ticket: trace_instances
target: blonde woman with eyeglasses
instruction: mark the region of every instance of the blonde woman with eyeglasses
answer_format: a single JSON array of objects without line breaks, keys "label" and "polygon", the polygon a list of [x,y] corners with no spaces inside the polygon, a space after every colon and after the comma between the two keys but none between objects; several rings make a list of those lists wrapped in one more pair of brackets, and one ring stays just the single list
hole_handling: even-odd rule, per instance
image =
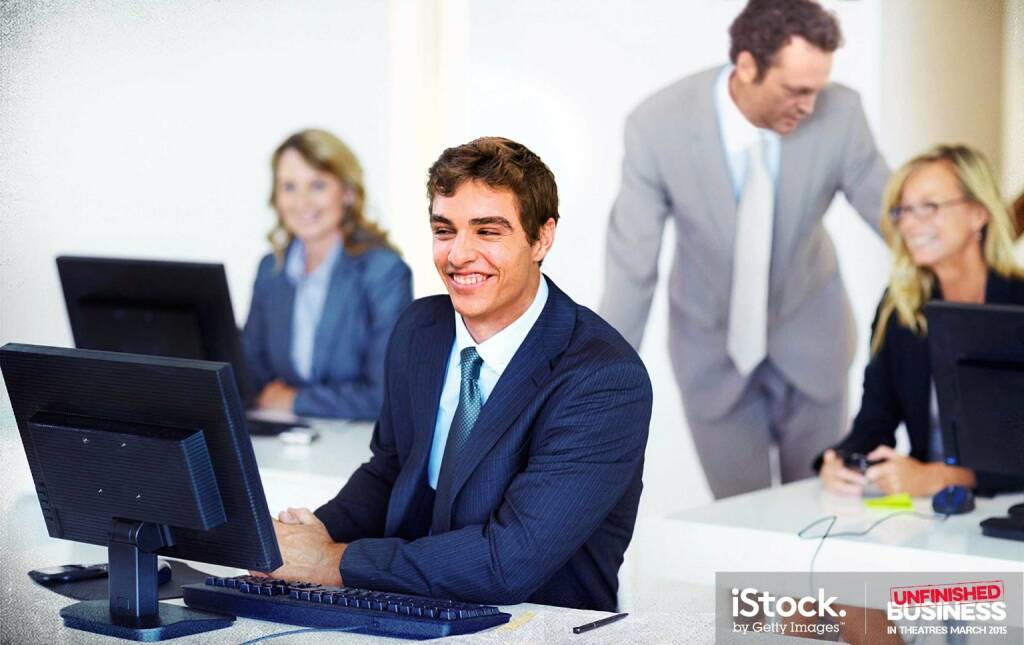
[{"label": "blonde woman with eyeglasses", "polygon": [[[846,438],[814,463],[826,488],[837,492],[859,495],[871,483],[886,494],[907,493],[916,496],[931,495],[950,485],[992,490],[1014,488],[1023,482],[987,475],[945,463],[931,374],[924,305],[934,299],[967,303],[995,303],[1024,304],[1024,274],[1014,261],[1014,226],[987,161],[981,153],[963,145],[941,145],[911,160],[891,175],[883,199],[883,231],[894,258],[889,285],[878,308],[872,331],[871,358],[865,372],[862,405]],[[905,423],[910,442],[909,456],[894,451],[896,428]],[[848,462],[859,462],[865,470],[844,465],[844,455]]]}]

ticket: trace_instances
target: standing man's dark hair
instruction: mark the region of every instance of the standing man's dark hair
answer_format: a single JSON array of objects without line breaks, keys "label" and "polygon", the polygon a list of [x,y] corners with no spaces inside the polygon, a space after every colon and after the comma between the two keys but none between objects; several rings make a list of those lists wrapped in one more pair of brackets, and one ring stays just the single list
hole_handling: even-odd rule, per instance
[{"label": "standing man's dark hair", "polygon": [[729,30],[731,41],[729,56],[734,65],[741,51],[747,51],[755,58],[758,70],[757,81],[761,80],[774,61],[775,54],[790,41],[793,36],[799,36],[822,51],[833,52],[843,43],[838,21],[833,15],[811,0],[751,0],[734,21]]}]

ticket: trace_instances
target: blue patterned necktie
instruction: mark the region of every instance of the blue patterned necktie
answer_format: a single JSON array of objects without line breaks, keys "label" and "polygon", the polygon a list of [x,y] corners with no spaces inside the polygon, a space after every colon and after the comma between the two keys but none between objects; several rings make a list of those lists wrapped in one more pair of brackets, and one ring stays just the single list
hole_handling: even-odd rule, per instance
[{"label": "blue patterned necktie", "polygon": [[[439,473],[436,492],[438,499],[446,499],[449,495],[454,473],[461,450],[465,445],[480,414],[483,405],[479,384],[479,374],[483,362],[474,347],[466,347],[461,352],[461,378],[459,402],[450,427]],[[440,518],[441,506],[435,506],[434,513],[435,526]]]},{"label": "blue patterned necktie", "polygon": [[461,352],[461,377],[459,401],[450,427],[440,470],[442,474],[454,467],[454,463],[461,449],[465,445],[480,414],[483,405],[479,382],[479,375],[483,361],[474,347],[466,347]]}]

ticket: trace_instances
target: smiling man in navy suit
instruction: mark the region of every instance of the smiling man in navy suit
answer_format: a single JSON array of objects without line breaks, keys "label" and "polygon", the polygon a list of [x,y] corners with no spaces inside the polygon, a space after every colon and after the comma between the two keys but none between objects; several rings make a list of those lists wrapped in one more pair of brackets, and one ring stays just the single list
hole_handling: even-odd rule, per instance
[{"label": "smiling man in navy suit", "polygon": [[384,404],[371,442],[372,458],[358,469],[334,499],[313,512],[289,508],[275,524],[285,564],[274,576],[495,604],[534,603],[614,611],[619,569],[635,524],[652,400],[650,381],[642,362],[623,338],[593,312],[575,303],[539,270],[554,241],[559,208],[554,176],[538,156],[520,144],[501,138],[483,138],[445,151],[429,170],[428,189],[435,264],[449,294],[421,299],[409,306],[393,330],[387,354]]}]

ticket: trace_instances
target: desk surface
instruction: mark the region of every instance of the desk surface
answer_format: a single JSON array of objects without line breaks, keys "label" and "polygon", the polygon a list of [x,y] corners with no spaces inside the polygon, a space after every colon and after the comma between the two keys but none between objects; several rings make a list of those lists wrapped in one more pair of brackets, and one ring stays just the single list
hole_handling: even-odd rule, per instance
[{"label": "desk surface", "polygon": [[[5,520],[0,527],[0,548],[3,554],[0,587],[6,591],[0,598],[0,642],[45,642],[112,643],[111,638],[65,629],[58,615],[59,609],[73,601],[38,587],[25,575],[28,570],[57,564],[105,562],[105,548],[52,539],[46,533],[12,416],[8,410],[0,414],[0,449],[5,467],[0,483],[6,487],[2,498]],[[275,437],[256,437],[252,441],[271,513],[290,506],[314,507],[333,497],[352,472],[370,456],[369,446],[372,424],[361,423],[315,422],[322,437],[308,446],[287,445]],[[533,643],[710,642],[713,638],[712,615],[688,613],[683,605],[672,611],[632,613],[627,619],[581,636],[571,634],[571,627],[608,615],[603,612],[575,610],[528,604],[502,608],[514,616],[508,625],[470,636],[451,638],[445,642],[501,643]],[[241,618],[231,628],[170,641],[185,644],[216,642],[237,643],[297,627]],[[409,642],[355,634],[326,632],[280,640],[280,642],[397,643]],[[238,571],[192,562],[195,567],[220,575],[235,575]]]},{"label": "desk surface", "polygon": [[[627,619],[581,636],[572,635],[570,628],[610,615],[604,612],[577,610],[529,604],[501,608],[513,616],[507,625],[476,634],[444,640],[451,643],[466,642],[490,644],[521,643],[572,643],[576,644],[638,642],[711,642],[713,625],[710,615],[682,613],[633,613]],[[75,601],[48,591],[32,583],[25,571],[49,564],[73,562],[97,562],[106,560],[106,551],[101,547],[51,540],[49,544],[27,551],[7,552],[4,556],[4,568],[0,575],[5,593],[0,601],[0,642],[44,642],[117,643],[112,638],[65,629],[58,614],[61,608]],[[240,643],[266,635],[295,630],[299,627],[249,619],[238,619],[231,628],[168,641],[190,645],[204,643]],[[281,640],[281,643],[307,642],[342,643],[406,643],[411,642],[357,634],[323,632]],[[192,563],[202,569],[218,569],[213,573],[223,573],[222,568]],[[181,604],[181,599],[167,602]]]},{"label": "desk surface", "polygon": [[[864,508],[862,500],[826,493],[817,480],[810,480],[732,498],[683,512],[640,519],[630,550],[634,568],[622,582],[629,589],[625,610],[633,612],[629,619],[582,637],[572,636],[568,628],[591,620],[602,614],[528,605],[507,608],[515,617],[511,628],[472,636],[476,642],[609,642],[636,641],[707,642],[713,638],[712,592],[715,571],[806,571],[819,541],[798,539],[797,532],[815,520],[830,515],[839,516],[833,532],[861,530],[888,513]],[[4,554],[0,585],[8,591],[0,600],[3,634],[29,634],[44,640],[69,639],[56,614],[69,600],[35,587],[24,573],[30,569],[60,563],[105,561],[105,549],[55,540],[47,536],[10,409],[0,411],[0,489],[5,521],[0,528],[0,548]],[[815,571],[993,571],[1020,570],[1024,564],[1024,549],[1017,543],[982,536],[977,524],[984,517],[1004,514],[1006,507],[1023,499],[1020,494],[979,501],[977,511],[941,522],[908,516],[892,518],[863,537],[833,537],[824,544],[815,562]],[[332,497],[369,454],[371,423],[315,422],[322,437],[308,446],[287,445],[276,437],[258,437],[252,440],[271,513],[293,505],[315,508]],[[291,628],[268,623],[240,619],[233,629],[220,631],[215,640],[232,643]],[[317,640],[383,642],[352,634],[318,634]],[[929,499],[917,499],[915,509],[930,514]],[[95,637],[75,632],[70,640],[83,642]],[[196,565],[214,573],[231,574],[223,568]]]},{"label": "desk surface", "polygon": [[277,437],[253,437],[253,446],[271,513],[276,516],[277,512],[288,507],[306,507],[314,510],[336,494],[356,469],[371,456],[369,446],[374,424],[315,420],[313,426],[321,435],[309,445],[288,445]]},{"label": "desk surface", "polygon": [[[807,571],[819,539],[800,539],[796,533],[816,520],[832,515],[838,516],[831,533],[861,531],[892,512],[866,509],[862,499],[825,492],[818,480],[813,479],[730,498],[699,508],[645,520],[636,535],[644,543],[637,548],[639,575],[685,580],[698,584],[713,584],[715,571]],[[1024,565],[1024,548],[1017,542],[983,536],[978,523],[987,516],[1005,515],[1007,507],[1022,500],[1021,494],[978,500],[975,512],[940,520],[905,515],[888,519],[863,537],[831,537],[823,544],[814,566],[817,571],[1017,571]],[[929,498],[915,498],[914,509],[921,514],[932,514]],[[808,533],[819,537],[828,523],[823,522]]]}]

